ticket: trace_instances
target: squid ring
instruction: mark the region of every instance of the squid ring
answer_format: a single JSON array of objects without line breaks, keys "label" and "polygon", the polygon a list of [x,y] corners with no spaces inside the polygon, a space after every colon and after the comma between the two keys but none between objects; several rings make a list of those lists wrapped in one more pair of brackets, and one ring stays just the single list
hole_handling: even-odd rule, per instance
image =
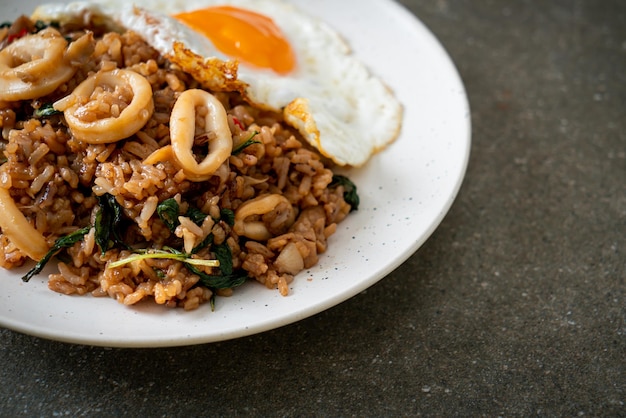
[{"label": "squid ring", "polygon": [[40,260],[48,252],[49,248],[47,241],[39,231],[33,227],[20,210],[11,196],[8,190],[0,187],[0,212],[3,214],[0,217],[0,227],[2,231],[16,247],[33,260]]},{"label": "squid ring", "polygon": [[291,209],[291,204],[284,196],[277,194],[269,194],[259,196],[244,203],[235,211],[235,223],[233,229],[240,236],[245,236],[252,239],[260,241],[268,240],[272,235],[264,223],[260,221],[252,221],[246,222],[246,218],[253,215],[263,215],[268,213],[275,209],[281,203],[287,203]]},{"label": "squid ring", "polygon": [[27,100],[43,96],[51,93],[74,75],[76,68],[69,64],[64,56],[67,45],[67,41],[59,34],[55,34],[49,31],[43,31],[37,34],[28,35],[18,39],[0,51],[0,100],[9,101]]},{"label": "squid ring", "polygon": [[[74,137],[87,143],[94,144],[112,143],[129,137],[141,129],[152,116],[154,109],[152,87],[145,77],[131,70],[117,69],[111,71],[101,71],[89,77],[74,89],[72,94],[54,103],[54,108],[64,112],[65,119]],[[133,96],[131,102],[116,116],[105,117],[92,121],[85,121],[81,116],[85,111],[82,100],[97,100],[97,97],[91,97],[98,86],[114,87],[119,85],[128,86],[132,89]]]},{"label": "squid ring", "polygon": [[[170,125],[170,135],[173,154],[175,159],[182,169],[187,178],[193,181],[207,181],[230,156],[232,152],[232,135],[230,131],[226,112],[223,106],[215,96],[203,90],[197,89],[192,89],[184,92],[179,96],[171,112]],[[195,137],[195,118],[197,106],[206,106],[208,111],[205,117],[205,126],[206,132],[215,132],[215,138],[210,138],[208,146],[208,153],[202,162],[198,163],[192,151]]]}]

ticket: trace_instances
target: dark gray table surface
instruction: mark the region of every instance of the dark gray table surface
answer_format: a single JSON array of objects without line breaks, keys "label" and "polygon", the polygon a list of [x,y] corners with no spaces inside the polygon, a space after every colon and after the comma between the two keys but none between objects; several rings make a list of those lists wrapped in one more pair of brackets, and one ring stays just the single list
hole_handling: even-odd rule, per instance
[{"label": "dark gray table surface", "polygon": [[0,410],[3,416],[433,416],[626,416],[626,2],[619,0],[524,1],[516,0],[402,0],[435,33],[455,61],[467,90],[472,111],[473,145],[466,180],[446,219],[421,249],[393,273],[363,293],[338,306],[301,322],[258,335],[214,344],[162,349],[113,349],[71,345],[0,330]]}]

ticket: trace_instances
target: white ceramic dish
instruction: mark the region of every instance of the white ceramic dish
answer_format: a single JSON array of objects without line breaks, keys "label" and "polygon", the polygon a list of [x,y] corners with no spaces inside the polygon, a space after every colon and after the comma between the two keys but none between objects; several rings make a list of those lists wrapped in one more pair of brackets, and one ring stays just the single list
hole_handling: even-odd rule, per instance
[{"label": "white ceramic dish", "polygon": [[[292,0],[301,8],[329,23],[347,39],[356,54],[390,85],[405,106],[404,122],[401,136],[391,147],[376,156],[363,168],[345,172],[359,187],[362,207],[339,226],[337,233],[331,238],[329,250],[315,267],[298,275],[287,298],[254,283],[247,283],[230,298],[218,298],[214,313],[208,305],[196,311],[171,310],[147,304],[127,308],[108,298],[74,297],[57,294],[47,289],[45,275],[24,283],[19,279],[24,271],[8,272],[0,270],[0,325],[24,333],[61,341],[102,346],[143,347],[187,345],[225,340],[262,332],[294,322],[325,310],[357,294],[377,282],[401,264],[421,246],[439,224],[453,202],[464,176],[470,149],[470,114],[464,87],[450,58],[432,33],[403,7],[389,0],[314,1]],[[20,13],[30,13],[38,1],[29,0],[0,5],[0,13],[4,20],[12,19]]]}]

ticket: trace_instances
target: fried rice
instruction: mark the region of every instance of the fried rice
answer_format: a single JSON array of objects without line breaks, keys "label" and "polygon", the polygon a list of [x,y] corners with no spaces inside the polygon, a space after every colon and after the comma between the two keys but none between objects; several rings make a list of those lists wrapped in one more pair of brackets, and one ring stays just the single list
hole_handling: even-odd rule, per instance
[{"label": "fried rice", "polygon": [[[68,295],[108,296],[128,306],[143,300],[191,310],[220,296],[228,296],[245,281],[253,280],[286,296],[294,276],[316,264],[337,226],[356,206],[356,201],[345,201],[353,186],[332,173],[330,165],[281,119],[281,115],[249,106],[237,92],[211,91],[226,110],[234,147],[231,154],[208,179],[193,182],[172,160],[151,157],[170,144],[170,116],[176,100],[186,90],[207,88],[160,54],[132,31],[110,32],[88,24],[83,27],[42,24],[23,19],[0,30],[0,46],[7,47],[17,31],[22,37],[41,30],[57,31],[69,41],[76,41],[89,32],[94,36],[74,75],[53,91],[35,99],[0,101],[0,123],[5,161],[0,167],[0,188],[6,190],[25,219],[44,238],[57,270],[48,276],[49,289]],[[141,129],[127,138],[111,143],[88,143],[74,137],[63,114],[49,105],[68,95],[92,74],[125,68],[141,75],[150,83],[155,110]],[[127,92],[104,89],[90,102],[82,117],[86,119],[118,114],[128,101]],[[34,264],[16,241],[16,236],[4,230],[0,234],[0,265],[7,269]],[[235,221],[245,203],[267,200],[278,195],[270,209],[244,216],[238,222],[258,224],[270,235],[254,239],[236,230]],[[198,105],[193,150],[199,160],[206,154],[207,143],[213,139],[203,125],[207,109]],[[47,259],[39,261],[26,280],[41,270]],[[214,263],[197,264],[192,260],[210,260]]]}]

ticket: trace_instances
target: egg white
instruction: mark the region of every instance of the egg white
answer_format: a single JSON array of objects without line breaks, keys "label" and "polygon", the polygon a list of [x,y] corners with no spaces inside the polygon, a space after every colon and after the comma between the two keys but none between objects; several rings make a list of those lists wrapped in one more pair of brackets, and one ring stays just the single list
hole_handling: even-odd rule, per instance
[{"label": "egg white", "polygon": [[230,5],[255,11],[272,18],[286,37],[296,54],[296,69],[284,76],[267,69],[262,69],[240,62],[237,78],[247,84],[245,95],[253,104],[283,112],[286,122],[297,128],[306,140],[338,165],[361,166],[374,154],[395,140],[401,128],[402,106],[383,82],[371,74],[366,67],[351,54],[349,47],[339,34],[322,22],[299,11],[292,4],[277,0],[135,0],[133,4],[119,0],[102,0],[95,2],[80,2],[68,4],[51,4],[40,6],[32,16],[40,19],[73,20],[87,12],[109,20],[112,27],[119,26],[129,28],[138,33],[164,55],[172,54],[172,46],[175,41],[182,42],[188,49],[205,58],[232,59],[222,53],[206,38],[168,15],[218,5]]}]

